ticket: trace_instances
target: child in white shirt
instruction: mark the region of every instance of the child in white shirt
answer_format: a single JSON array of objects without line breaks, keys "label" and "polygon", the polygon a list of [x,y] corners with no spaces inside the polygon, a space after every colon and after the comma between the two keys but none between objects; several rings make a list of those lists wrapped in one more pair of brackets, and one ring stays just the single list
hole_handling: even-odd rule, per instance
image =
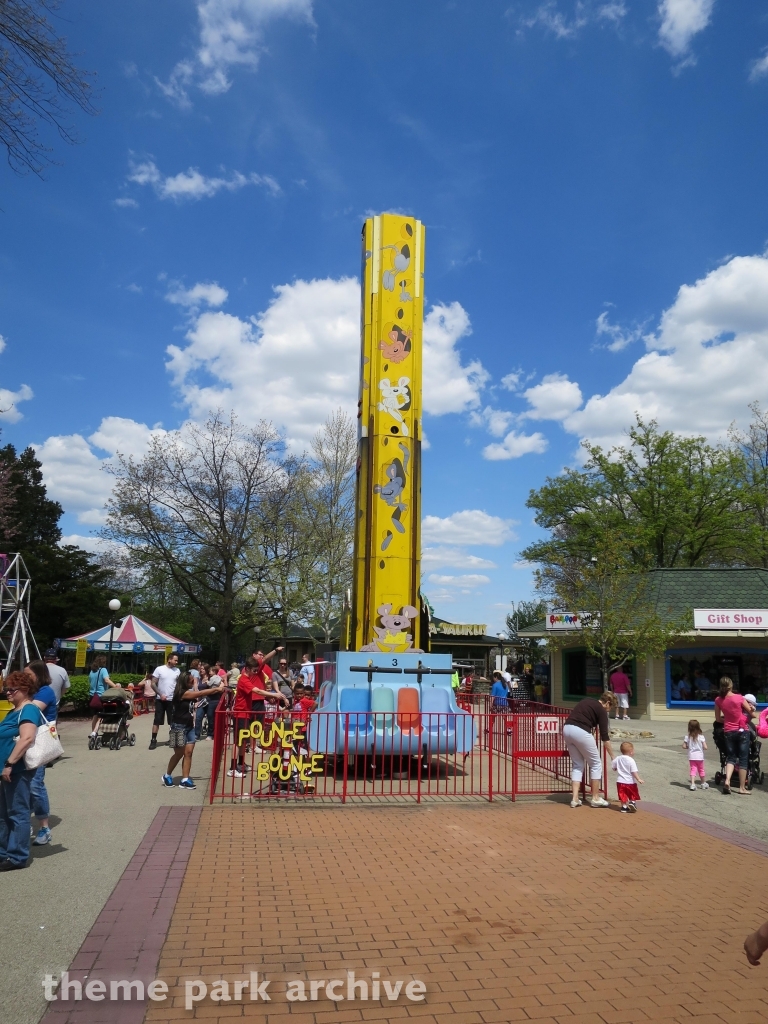
[{"label": "child in white shirt", "polygon": [[705,775],[704,752],[708,747],[698,720],[693,719],[688,722],[688,731],[683,741],[683,747],[687,749],[689,762],[690,780],[690,789],[695,792],[697,777],[701,779],[700,789],[705,790],[709,788]]},{"label": "child in white shirt", "polygon": [[613,770],[617,772],[617,786],[618,796],[621,803],[621,811],[632,813],[637,811],[636,802],[640,800],[638,784],[643,784],[644,780],[639,777],[637,764],[634,759],[634,745],[629,742],[623,742],[620,747],[621,754],[613,759],[611,763]]}]

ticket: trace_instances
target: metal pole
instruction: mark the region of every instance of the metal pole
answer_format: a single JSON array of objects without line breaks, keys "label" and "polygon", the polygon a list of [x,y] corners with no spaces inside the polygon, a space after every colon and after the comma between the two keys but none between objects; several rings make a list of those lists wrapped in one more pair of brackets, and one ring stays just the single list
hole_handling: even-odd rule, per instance
[{"label": "metal pole", "polygon": [[110,674],[112,670],[112,655],[113,637],[115,622],[114,614],[111,619],[111,624],[109,645],[108,656],[108,674]]}]

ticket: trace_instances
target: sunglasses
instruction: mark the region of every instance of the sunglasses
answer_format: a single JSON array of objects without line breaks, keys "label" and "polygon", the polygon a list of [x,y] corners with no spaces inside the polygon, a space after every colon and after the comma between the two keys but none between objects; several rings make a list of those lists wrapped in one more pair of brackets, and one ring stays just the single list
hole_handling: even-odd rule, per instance
[{"label": "sunglasses", "polygon": [[17,687],[13,688],[9,688],[5,691],[9,694],[14,694],[17,692],[24,692],[26,691],[22,688]]}]

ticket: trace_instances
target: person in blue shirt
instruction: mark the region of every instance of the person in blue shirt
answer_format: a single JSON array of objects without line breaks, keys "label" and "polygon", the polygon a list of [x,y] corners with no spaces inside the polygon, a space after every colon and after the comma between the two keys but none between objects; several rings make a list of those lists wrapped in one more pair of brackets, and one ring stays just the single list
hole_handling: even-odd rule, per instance
[{"label": "person in blue shirt", "polygon": [[[35,771],[31,786],[32,810],[38,821],[38,832],[33,841],[34,845],[41,846],[50,843],[52,836],[49,822],[50,806],[45,780],[46,765],[41,765]],[[52,686],[47,662],[38,660],[29,663],[24,671],[34,677],[38,688],[34,695],[34,703],[48,722],[56,721],[58,713],[58,702],[56,693]]]},{"label": "person in blue shirt", "polygon": [[3,766],[0,772],[0,872],[25,868],[29,860],[30,844],[30,824],[31,784],[34,770],[27,770],[23,759],[26,751],[34,744],[38,727],[42,722],[42,716],[32,699],[37,689],[36,681],[30,672],[11,672],[4,682],[5,694],[14,707],[0,723],[0,762]]},{"label": "person in blue shirt", "polygon": [[491,695],[493,699],[492,709],[494,710],[507,708],[508,689],[499,671],[493,672],[493,683],[491,689]]}]

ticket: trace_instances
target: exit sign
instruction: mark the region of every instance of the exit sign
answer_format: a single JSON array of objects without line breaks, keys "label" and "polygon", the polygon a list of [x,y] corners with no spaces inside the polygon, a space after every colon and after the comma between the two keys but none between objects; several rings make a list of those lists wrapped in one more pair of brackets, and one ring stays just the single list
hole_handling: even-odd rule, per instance
[{"label": "exit sign", "polygon": [[535,717],[535,732],[538,734],[559,734],[560,730],[560,717]]}]

